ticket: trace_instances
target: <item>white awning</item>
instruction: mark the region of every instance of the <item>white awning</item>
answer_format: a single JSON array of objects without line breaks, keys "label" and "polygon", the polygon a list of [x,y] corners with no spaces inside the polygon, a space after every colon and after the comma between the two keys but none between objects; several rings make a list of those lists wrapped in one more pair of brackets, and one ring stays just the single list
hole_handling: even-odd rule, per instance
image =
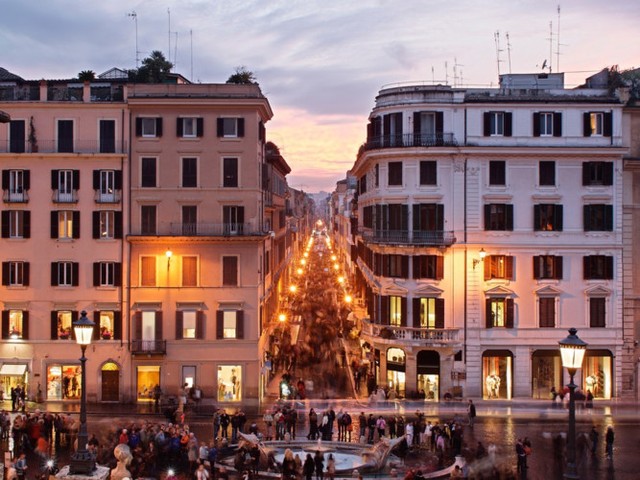
[{"label": "white awning", "polygon": [[28,365],[22,364],[8,364],[4,363],[0,369],[0,375],[17,376],[21,376],[25,374]]}]

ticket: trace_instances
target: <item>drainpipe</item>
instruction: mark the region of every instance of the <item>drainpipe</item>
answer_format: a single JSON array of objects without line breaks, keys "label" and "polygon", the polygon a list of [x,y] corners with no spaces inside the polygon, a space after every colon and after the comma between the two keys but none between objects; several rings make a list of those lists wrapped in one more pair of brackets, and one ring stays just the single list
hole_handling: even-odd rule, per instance
[{"label": "drainpipe", "polygon": [[466,368],[467,362],[467,334],[468,330],[467,326],[468,322],[468,259],[467,232],[467,159],[465,156],[464,165],[464,204],[463,209],[464,213],[463,217],[464,219],[463,224],[464,232],[463,236],[465,245],[464,250],[464,307],[463,311],[464,321],[464,329],[463,360]]},{"label": "drainpipe", "polygon": [[[123,317],[122,313],[125,311],[128,312],[130,284],[130,255],[125,262],[126,254],[125,242],[127,244],[125,232],[130,232],[129,228],[125,229],[123,223],[123,237],[121,240],[121,256],[122,266],[127,265],[127,271],[128,279],[125,287],[121,285],[119,293],[121,309],[121,322],[123,321]],[[125,181],[124,176],[125,160],[124,155],[121,155],[121,205],[126,205],[125,198]],[[125,128],[124,124],[125,118],[125,110],[122,108],[121,115],[121,153],[125,154]],[[121,328],[120,346],[122,347],[124,343],[125,330]],[[123,288],[126,288],[126,299],[124,301]]]}]

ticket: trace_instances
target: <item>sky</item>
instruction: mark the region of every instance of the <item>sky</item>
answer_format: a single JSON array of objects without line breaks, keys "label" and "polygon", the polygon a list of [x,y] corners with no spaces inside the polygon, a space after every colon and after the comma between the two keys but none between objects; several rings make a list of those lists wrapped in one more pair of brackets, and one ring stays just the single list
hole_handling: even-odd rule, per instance
[{"label": "sky", "polygon": [[222,83],[241,65],[254,73],[275,114],[267,126],[267,138],[277,145],[292,170],[288,177],[289,186],[309,192],[332,191],[354,163],[359,146],[366,140],[366,125],[378,91],[385,85],[410,82],[445,83],[455,86],[497,86],[498,74],[539,72],[545,59],[553,72],[565,72],[565,85],[571,88],[602,68],[615,65],[624,70],[640,65],[640,0],[343,0],[0,0],[0,66],[26,79],[74,78],[81,70],[92,70],[99,74],[113,67],[128,68],[136,67],[136,42],[139,60],[160,49],[175,65],[174,70],[195,82]]}]

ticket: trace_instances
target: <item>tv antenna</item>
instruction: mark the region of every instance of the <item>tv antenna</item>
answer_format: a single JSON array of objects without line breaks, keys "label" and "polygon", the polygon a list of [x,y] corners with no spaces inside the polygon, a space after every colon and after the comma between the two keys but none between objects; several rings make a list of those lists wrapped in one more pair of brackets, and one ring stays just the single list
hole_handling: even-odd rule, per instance
[{"label": "tv antenna", "polygon": [[548,37],[549,43],[549,60],[550,58],[549,65],[549,73],[552,73],[552,68],[553,48],[553,30],[552,21],[550,21],[549,24],[549,39]]},{"label": "tv antenna", "polygon": [[135,10],[134,10],[129,13],[127,13],[127,16],[134,19],[135,25],[135,56],[136,68],[138,68],[139,62],[139,53],[140,53],[138,49],[138,31],[137,14]]},{"label": "tv antenna", "polygon": [[560,44],[560,15],[561,11],[560,4],[558,4],[557,9],[557,36],[556,65],[556,69],[559,73],[560,71],[560,65],[559,61],[560,57],[560,46],[564,44]]},{"label": "tv antenna", "polygon": [[507,46],[508,58],[509,74],[513,73],[512,72],[511,55],[511,45],[510,41],[509,32],[506,32],[505,37],[506,35]]},{"label": "tv antenna", "polygon": [[500,52],[502,51],[500,47],[500,34],[498,29],[494,34],[494,38],[496,51],[496,56],[497,66],[498,76],[500,76],[500,62],[501,64],[500,56]]},{"label": "tv antenna", "polygon": [[193,81],[193,32],[194,31],[190,30],[190,75],[191,81]]},{"label": "tv antenna", "polygon": [[[458,86],[459,85],[461,86],[462,71],[460,71],[460,76],[458,76],[457,71],[457,67],[465,66],[457,63],[457,59],[455,56],[454,58],[453,72],[454,74],[454,87]],[[458,79],[460,79],[460,84],[458,83]]]}]

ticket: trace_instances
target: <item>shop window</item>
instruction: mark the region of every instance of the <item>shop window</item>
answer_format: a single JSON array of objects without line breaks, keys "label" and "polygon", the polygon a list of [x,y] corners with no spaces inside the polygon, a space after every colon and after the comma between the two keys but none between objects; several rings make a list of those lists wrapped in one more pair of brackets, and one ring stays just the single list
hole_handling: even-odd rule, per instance
[{"label": "shop window", "polygon": [[532,398],[549,401],[553,399],[551,395],[551,389],[553,388],[557,391],[562,382],[562,376],[563,372],[560,355],[558,351],[544,350],[533,351],[532,360]]},{"label": "shop window", "polygon": [[604,399],[611,399],[613,387],[612,370],[612,356],[610,351],[606,350],[593,350],[586,353],[583,363],[583,369],[584,381],[582,388],[585,392],[590,390],[595,398]]},{"label": "shop window", "polygon": [[512,364],[513,357],[510,351],[488,351],[483,354],[482,363],[484,383],[483,384],[483,398],[488,399],[508,399],[512,398]]},{"label": "shop window", "polygon": [[240,365],[223,365],[218,367],[218,373],[217,377],[218,391],[217,400],[221,402],[230,402],[242,400],[242,369]]},{"label": "shop window", "polygon": [[406,358],[405,353],[402,349],[394,348],[387,349],[387,388],[395,390],[397,398],[404,398],[406,395]]},{"label": "shop window", "polygon": [[156,385],[160,385],[160,366],[151,365],[147,366],[137,366],[137,402],[149,402],[153,401],[153,392]]},{"label": "shop window", "polygon": [[81,367],[77,365],[49,365],[47,368],[47,400],[79,399],[81,395]]}]

